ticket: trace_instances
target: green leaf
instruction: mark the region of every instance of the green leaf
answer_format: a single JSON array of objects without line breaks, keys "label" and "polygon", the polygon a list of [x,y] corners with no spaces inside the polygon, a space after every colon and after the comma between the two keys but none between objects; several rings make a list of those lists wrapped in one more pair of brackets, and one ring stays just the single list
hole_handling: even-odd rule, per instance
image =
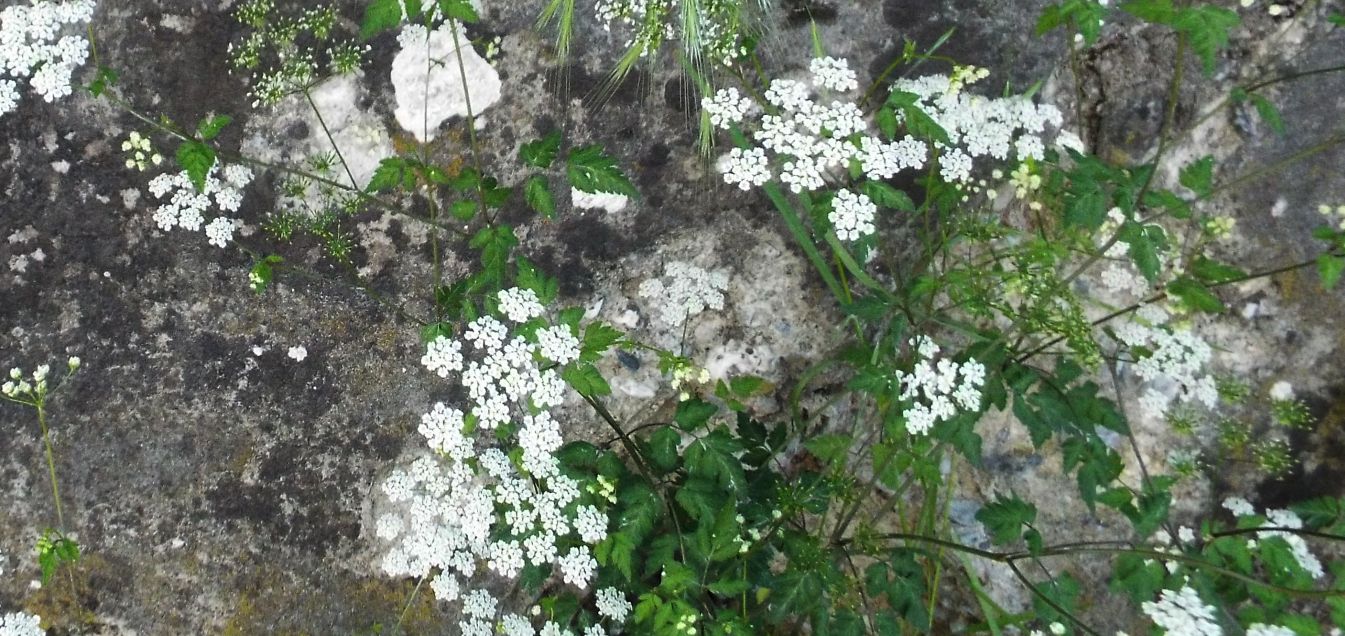
[{"label": "green leaf", "polygon": [[1190,308],[1209,313],[1222,313],[1226,308],[1222,301],[1204,285],[1190,276],[1183,276],[1170,283],[1167,288],[1167,292],[1178,298]]},{"label": "green leaf", "polygon": [[616,164],[615,159],[605,153],[599,145],[586,145],[572,150],[567,158],[567,176],[572,186],[580,191],[590,193],[608,193],[619,194],[634,198],[639,196],[634,186]]},{"label": "green leaf", "polygon": [[690,398],[679,403],[674,416],[674,420],[683,430],[692,431],[704,425],[720,409],[715,405],[696,398]]},{"label": "green leaf", "polygon": [[1202,198],[1209,196],[1212,189],[1213,165],[1213,157],[1208,155],[1184,167],[1179,171],[1179,182]]},{"label": "green leaf", "polygon": [[481,252],[481,259],[483,266],[481,273],[489,283],[497,287],[503,285],[505,278],[506,268],[512,248],[518,244],[518,239],[509,226],[502,225],[493,227],[488,226],[481,229],[471,240],[469,245]]},{"label": "green leaf", "polygon": [[853,436],[842,434],[827,434],[814,437],[804,442],[804,446],[816,457],[829,465],[833,465],[844,462],[853,443]]},{"label": "green leaf", "polygon": [[601,374],[592,364],[580,362],[565,367],[561,372],[561,377],[573,388],[582,395],[590,397],[597,397],[611,394],[611,388]]},{"label": "green leaf", "polygon": [[1067,194],[1066,201],[1065,219],[1068,224],[1093,229],[1099,228],[1106,218],[1109,201],[1108,195],[1100,190],[1095,185],[1090,188],[1075,194]]},{"label": "green leaf", "polygon": [[1221,283],[1233,280],[1238,280],[1246,277],[1247,273],[1233,266],[1216,261],[1200,255],[1192,264],[1190,271],[1193,276],[1204,282],[1212,284]]},{"label": "green leaf", "polygon": [[249,274],[249,282],[250,286],[255,293],[259,294],[263,293],[273,280],[274,275],[273,266],[282,262],[281,256],[269,255],[255,262]]},{"label": "green leaf", "polygon": [[211,140],[218,136],[222,130],[232,122],[232,118],[227,115],[217,115],[204,120],[198,124],[197,132],[200,138],[207,141]]},{"label": "green leaf", "polygon": [[544,170],[550,168],[558,154],[562,139],[561,131],[557,130],[545,136],[522,145],[519,152],[520,160],[529,165]]},{"label": "green leaf", "polygon": [[1207,4],[1180,9],[1172,19],[1171,26],[1180,33],[1186,35],[1192,49],[1202,61],[1204,72],[1208,76],[1213,74],[1216,53],[1227,44],[1231,30],[1239,24],[1240,20],[1237,13],[1228,9]]},{"label": "green leaf", "polygon": [[438,0],[438,5],[443,13],[450,18],[469,23],[474,23],[479,21],[479,17],[474,8],[470,0]]},{"label": "green leaf", "polygon": [[581,342],[581,349],[580,360],[592,362],[597,360],[625,335],[617,329],[603,322],[592,322],[587,325]]},{"label": "green leaf", "polygon": [[[692,478],[680,487],[674,495],[674,498],[684,511],[694,519],[712,518],[725,495],[724,491],[714,480],[702,478]],[[677,537],[671,533],[667,536],[676,541]]]},{"label": "green leaf", "polygon": [[1345,258],[1327,253],[1324,253],[1318,256],[1317,261],[1318,271],[1324,288],[1331,289],[1336,285],[1345,269]]},{"label": "green leaf", "polygon": [[1023,527],[1035,521],[1037,511],[1033,505],[1020,499],[1015,495],[1007,499],[997,494],[996,501],[986,504],[974,517],[982,523],[991,535],[992,540],[997,544],[1007,544],[1021,537]]},{"label": "green leaf", "polygon": [[897,133],[899,122],[892,107],[885,106],[876,113],[875,118],[880,130],[887,139],[894,139]]},{"label": "green leaf", "polygon": [[1176,16],[1176,11],[1171,0],[1135,0],[1120,4],[1121,9],[1145,21],[1160,24],[1171,24]]},{"label": "green leaf", "polygon": [[1152,283],[1157,280],[1161,263],[1160,255],[1167,247],[1166,236],[1162,227],[1155,224],[1143,225],[1135,221],[1126,221],[1119,230],[1120,240],[1128,245],[1128,254],[1147,281]]},{"label": "green leaf", "polygon": [[546,218],[554,218],[556,209],[554,201],[547,178],[542,175],[534,175],[525,182],[524,191],[525,200],[530,207]]},{"label": "green leaf", "polygon": [[1278,135],[1282,136],[1286,133],[1286,128],[1278,110],[1275,105],[1262,95],[1253,93],[1249,97],[1259,116]]},{"label": "green leaf", "polygon": [[551,305],[557,297],[558,291],[558,281],[554,278],[546,276],[527,259],[519,255],[515,260],[517,270],[515,280],[517,286],[533,291],[537,296],[540,303],[545,306]]},{"label": "green leaf", "polygon": [[[742,450],[741,445],[727,433],[726,429],[720,428],[713,432],[691,443],[684,452],[684,461],[690,475],[714,480],[722,488],[719,497],[723,499],[725,491],[729,493],[737,493],[745,486],[746,480],[742,465],[735,454]],[[717,503],[715,509],[720,508]]]},{"label": "green leaf", "polygon": [[88,85],[87,89],[93,97],[98,98],[105,92],[107,87],[116,84],[119,79],[118,73],[108,67],[100,66],[93,81]]},{"label": "green leaf", "polygon": [[456,219],[465,223],[469,222],[476,216],[479,206],[477,201],[469,199],[461,199],[450,205],[449,210],[450,214]]},{"label": "green leaf", "polygon": [[400,0],[374,0],[366,9],[361,25],[360,37],[366,40],[386,30],[396,27],[401,24],[403,17],[403,9]]},{"label": "green leaf", "polygon": [[203,192],[207,175],[215,163],[215,151],[205,144],[195,140],[185,141],[177,148],[176,158],[181,167],[187,172],[190,179],[198,192]]},{"label": "green leaf", "polygon": [[928,139],[948,145],[950,142],[946,131],[934,120],[918,106],[919,95],[903,91],[892,91],[885,102],[887,106],[900,110],[908,132],[915,137]]},{"label": "green leaf", "polygon": [[775,584],[771,591],[769,608],[772,617],[777,621],[782,621],[789,617],[809,614],[825,600],[825,581],[820,573],[814,569],[802,569],[791,567],[775,579]]},{"label": "green leaf", "polygon": [[681,434],[674,428],[670,426],[661,426],[649,437],[649,456],[655,467],[666,474],[676,469],[680,463],[677,449],[681,442]]},{"label": "green leaf", "polygon": [[748,581],[740,579],[726,579],[709,584],[707,587],[711,592],[722,597],[730,598],[739,596],[743,593],[751,589],[752,585]]},{"label": "green leaf", "polygon": [[407,161],[400,157],[389,157],[381,160],[370,179],[365,189],[367,193],[374,194],[400,187],[411,187],[407,182],[411,180],[407,168]]},{"label": "green leaf", "polygon": [[865,194],[874,202],[880,206],[901,211],[911,212],[916,210],[914,203],[906,193],[885,183],[876,181],[867,181],[861,185],[861,191]]}]

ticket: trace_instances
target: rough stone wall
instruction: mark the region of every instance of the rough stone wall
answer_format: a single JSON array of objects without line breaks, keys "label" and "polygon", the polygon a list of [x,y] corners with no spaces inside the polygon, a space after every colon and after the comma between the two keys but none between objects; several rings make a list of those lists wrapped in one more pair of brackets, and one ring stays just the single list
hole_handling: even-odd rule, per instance
[{"label": "rough stone wall", "polygon": [[[0,404],[0,567],[0,608],[23,607],[57,619],[70,633],[155,634],[361,633],[395,620],[412,585],[376,575],[369,522],[375,479],[419,448],[415,423],[445,388],[420,368],[416,328],[340,284],[287,277],[261,298],[246,288],[247,259],[237,251],[166,236],[153,225],[145,175],[124,169],[117,144],[138,122],[85,94],[52,105],[33,100],[0,121],[0,362],[30,366],[79,354],[86,367],[54,402],[50,412],[67,515],[87,554],[79,597],[30,588],[32,545],[41,527],[52,524],[37,425],[23,408]],[[531,29],[539,3],[487,2],[476,39],[500,38],[501,100],[485,113],[479,135],[488,169],[509,182],[518,143],[562,126],[575,142],[600,141],[627,166],[643,196],[618,212],[563,209],[557,220],[522,225],[523,252],[561,279],[562,295],[667,346],[677,340],[653,327],[634,290],[659,262],[686,260],[730,273],[729,308],[696,326],[687,351],[785,383],[830,347],[837,317],[765,201],[719,184],[708,159],[697,154],[689,85],[672,64],[637,71],[606,100],[591,99],[622,44],[589,20],[580,21],[573,57],[563,64],[552,55],[548,37]],[[783,1],[764,49],[772,75],[799,73],[808,55],[808,14],[817,18],[824,42],[874,77],[898,53],[903,37],[926,45],[956,27],[942,53],[995,71],[986,86],[1045,84],[1064,111],[1083,114],[1080,128],[1103,157],[1135,159],[1153,150],[1172,43],[1142,29],[1118,24],[1083,61],[1082,85],[1072,84],[1063,40],[1031,36],[1042,1]],[[226,2],[130,0],[100,3],[95,22],[103,62],[119,69],[123,94],[139,107],[189,123],[212,111],[236,115],[223,143],[297,149],[321,134],[293,104],[253,111],[241,75],[229,75],[223,51],[239,33]],[[1233,291],[1230,306],[1258,305],[1253,319],[1221,323],[1226,365],[1262,383],[1290,378],[1328,418],[1320,431],[1296,441],[1314,459],[1289,481],[1257,485],[1235,472],[1214,473],[1210,490],[1258,491],[1272,503],[1310,492],[1340,494],[1341,410],[1335,406],[1340,377],[1342,295],[1318,293],[1308,273],[1294,273]],[[1344,155],[1336,148],[1216,202],[1238,218],[1240,239],[1229,248],[1234,257],[1265,263],[1306,258],[1317,202],[1345,203]],[[1232,175],[1281,157],[1338,130],[1345,77],[1331,75],[1285,85],[1276,96],[1290,129],[1283,138],[1252,125],[1246,113],[1218,115],[1189,142],[1193,156],[1215,151]],[[357,262],[379,292],[424,310],[429,250],[425,230],[401,218],[367,213]],[[1282,23],[1258,14],[1219,63],[1222,84],[1266,70],[1334,64],[1342,37],[1313,22],[1301,32],[1279,34]],[[1048,494],[1063,481],[1013,435],[996,436],[986,423],[992,479],[966,489],[971,503],[1002,487]],[[389,33],[374,39],[372,62],[352,89],[351,122],[382,129],[393,146],[409,138],[396,122],[389,70],[397,42]],[[669,394],[655,387],[652,358],[610,365],[622,413],[635,414]],[[1076,506],[1043,512],[1063,532],[1116,531],[1114,520],[1090,520],[1083,529]],[[407,614],[411,633],[452,633],[424,595]],[[450,120],[432,146],[435,158],[449,163],[464,154],[462,122]],[[249,188],[242,215],[252,226],[275,201],[270,177]],[[1216,93],[1198,87],[1182,95],[1179,123],[1191,123]],[[291,261],[316,262],[319,246],[301,243],[280,250]],[[575,408],[571,436],[596,435],[597,425]],[[1160,460],[1164,432],[1155,428],[1141,438]],[[463,245],[448,246],[449,271],[462,271]],[[294,344],[308,348],[302,363],[285,356]],[[1202,508],[1208,493],[1193,493],[1188,515]],[[360,3],[341,2],[343,16],[359,16]]]}]

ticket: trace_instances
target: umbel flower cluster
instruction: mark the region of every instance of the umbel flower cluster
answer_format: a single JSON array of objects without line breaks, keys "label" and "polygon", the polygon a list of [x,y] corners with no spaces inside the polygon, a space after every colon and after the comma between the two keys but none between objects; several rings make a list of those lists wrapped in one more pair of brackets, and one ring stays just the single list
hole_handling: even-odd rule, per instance
[{"label": "umbel flower cluster", "polygon": [[40,628],[40,616],[20,612],[0,614],[0,636],[42,636],[46,633]]},{"label": "umbel flower cluster", "polygon": [[232,238],[237,223],[234,219],[221,214],[207,222],[206,216],[213,204],[222,212],[237,212],[241,206],[243,195],[242,191],[253,178],[251,170],[243,166],[231,165],[220,170],[220,164],[216,163],[207,175],[204,189],[198,192],[186,171],[160,174],[150,181],[149,190],[156,199],[168,199],[157,208],[153,216],[156,226],[165,231],[179,228],[191,231],[200,231],[203,227],[210,243],[224,248]]},{"label": "umbel flower cluster", "polygon": [[1156,625],[1170,634],[1180,634],[1194,636],[1222,636],[1222,630],[1214,616],[1215,608],[1204,603],[1195,589],[1183,586],[1180,590],[1162,590],[1158,601],[1147,601],[1142,604],[1142,611],[1151,618]]},{"label": "umbel flower cluster", "polygon": [[901,387],[900,399],[908,404],[904,413],[908,432],[914,435],[925,434],[938,423],[952,418],[963,412],[975,412],[980,410],[986,370],[983,364],[973,359],[958,363],[948,358],[938,358],[941,348],[932,340],[924,335],[908,341],[919,357],[911,372],[896,371],[896,378]]},{"label": "umbel flower cluster", "polygon": [[658,316],[666,324],[677,325],[707,309],[722,310],[724,306],[724,294],[728,281],[727,275],[722,272],[711,272],[686,262],[674,261],[665,266],[663,276],[644,280],[637,291],[640,297],[649,299],[655,303]]},{"label": "umbel flower cluster", "polygon": [[[677,0],[597,0],[594,6],[595,14],[607,32],[615,26],[630,33],[624,46],[637,50],[640,57],[645,57],[657,50],[665,40],[681,39],[691,55],[705,55],[708,59],[727,66],[748,53],[744,42],[741,9],[743,3],[732,0],[696,0],[692,2]],[[683,24],[695,24],[694,29],[685,29]]]},{"label": "umbel flower cluster", "polygon": [[73,0],[65,2],[42,2],[31,0],[29,4],[15,3],[0,10],[0,116],[15,110],[21,98],[19,83],[26,78],[32,90],[49,103],[72,94],[71,77],[75,69],[87,60],[89,43],[81,34],[61,34],[70,28],[90,22],[95,6],[94,0]]},{"label": "umbel flower cluster", "polygon": [[[786,79],[773,80],[764,95],[768,109],[751,128],[752,146],[733,149],[721,167],[725,182],[745,190],[777,179],[796,193],[825,188],[829,175],[838,174],[854,161],[870,180],[887,180],[903,170],[923,170],[931,160],[936,161],[945,182],[970,183],[974,158],[989,157],[999,161],[1037,159],[1043,157],[1047,128],[1060,126],[1063,116],[1055,106],[1036,104],[1026,97],[986,98],[962,90],[985,75],[982,70],[961,68],[951,76],[939,75],[896,81],[892,91],[908,96],[907,107],[918,109],[945,131],[948,140],[927,142],[908,133],[888,142],[873,133],[859,106],[845,96],[858,90],[856,75],[842,58],[815,58],[810,65],[811,82]],[[724,88],[701,102],[713,125],[726,129],[742,125],[756,107],[733,88]],[[899,124],[906,119],[905,110],[894,113]]]},{"label": "umbel flower cluster", "polygon": [[[467,588],[482,563],[494,575],[514,579],[528,566],[554,567],[566,584],[585,590],[594,579],[598,565],[591,547],[607,537],[608,523],[604,499],[587,493],[581,482],[563,474],[555,454],[563,444],[563,434],[551,411],[565,400],[565,384],[556,370],[580,357],[580,343],[569,324],[547,324],[543,307],[532,290],[513,288],[498,293],[498,317],[487,315],[470,322],[459,338],[438,337],[428,344],[421,364],[441,377],[455,379],[471,404],[466,411],[440,403],[423,415],[419,431],[434,454],[414,461],[408,469],[394,471],[381,486],[396,509],[377,518],[376,535],[392,544],[382,561],[383,572],[394,577],[433,577],[430,585],[439,601],[462,601],[464,614],[459,633],[491,635],[498,619],[508,634],[536,634],[527,618],[509,613],[497,617],[497,601],[486,590]],[[620,625],[630,606],[618,592],[600,592],[598,607],[604,616]],[[557,625],[548,626],[541,633],[563,633]]]},{"label": "umbel flower cluster", "polygon": [[[1256,533],[1257,539],[1279,538],[1283,540],[1288,546],[1295,560],[1304,571],[1315,579],[1325,576],[1325,571],[1320,561],[1311,551],[1305,540],[1301,536],[1281,530],[1267,530]],[[1264,513],[1266,521],[1264,525],[1277,528],[1300,529],[1304,526],[1301,518],[1293,511],[1286,509],[1267,509]],[[1255,517],[1256,511],[1250,502],[1239,497],[1230,497],[1225,499],[1222,505],[1242,521]],[[1255,541],[1251,541],[1248,547],[1255,547]]]},{"label": "umbel flower cluster", "polygon": [[1146,385],[1140,399],[1141,409],[1151,417],[1164,417],[1174,402],[1198,402],[1209,408],[1215,408],[1219,397],[1214,376],[1204,372],[1212,357],[1212,348],[1188,327],[1169,325],[1172,316],[1158,304],[1148,304],[1137,310],[1131,320],[1114,327],[1114,335],[1122,344],[1141,355],[1133,368],[1135,373]]}]

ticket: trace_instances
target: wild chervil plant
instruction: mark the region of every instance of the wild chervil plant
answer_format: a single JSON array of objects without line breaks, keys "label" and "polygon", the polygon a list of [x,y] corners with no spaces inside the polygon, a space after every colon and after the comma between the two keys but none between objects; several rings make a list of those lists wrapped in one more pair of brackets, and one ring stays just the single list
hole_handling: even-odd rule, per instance
[{"label": "wild chervil plant", "polygon": [[[230,48],[233,68],[252,73],[253,106],[261,113],[287,99],[310,108],[331,147],[297,165],[259,160],[219,143],[233,117],[215,113],[191,127],[142,111],[117,90],[117,74],[84,36],[65,31],[92,18],[92,1],[34,2],[0,11],[1,116],[16,106],[21,78],[49,102],[69,93],[68,78],[92,56],[90,90],[147,126],[119,141],[129,171],[151,171],[152,220],[162,232],[203,232],[211,245],[244,251],[254,260],[245,283],[262,294],[279,274],[318,275],[266,247],[309,235],[347,282],[421,330],[421,366],[445,381],[446,396],[419,420],[424,449],[379,481],[372,536],[382,576],[411,580],[457,616],[445,631],[466,634],[891,634],[959,629],[1005,633],[1092,633],[1079,581],[1055,565],[1064,557],[1109,556],[1111,592],[1129,598],[1142,629],[1168,634],[1321,634],[1345,624],[1345,565],[1319,557],[1326,542],[1345,539],[1345,501],[1325,499],[1264,511],[1233,497],[1194,528],[1172,522],[1173,486],[1201,471],[1200,444],[1172,451],[1166,466],[1147,466],[1130,422],[1160,421],[1229,457],[1251,457],[1269,472],[1285,470],[1294,461],[1281,437],[1253,437],[1232,408],[1259,408],[1286,429],[1311,427],[1312,417],[1287,383],[1255,396],[1242,380],[1216,375],[1202,315],[1223,312],[1218,287],[1315,264],[1328,288],[1345,272],[1345,207],[1323,207],[1325,251],[1311,261],[1250,273],[1216,259],[1211,248],[1237,230],[1232,219],[1209,213],[1205,202],[1245,179],[1223,177],[1210,156],[1172,167],[1174,101],[1168,104],[1156,154],[1143,164],[1116,165],[1089,154],[1058,108],[1027,95],[985,96],[978,91],[988,72],[906,46],[898,61],[866,87],[855,70],[868,62],[827,56],[820,37],[803,79],[768,79],[754,42],[752,16],[771,7],[741,0],[602,0],[592,7],[599,21],[629,38],[614,77],[654,60],[664,40],[679,40],[682,64],[702,92],[703,142],[716,130],[729,145],[714,166],[726,187],[764,194],[844,316],[840,345],[783,390],[756,376],[714,378],[701,360],[647,344],[562,302],[556,280],[522,256],[513,210],[555,217],[557,191],[593,207],[639,197],[617,160],[597,145],[570,146],[559,131],[521,145],[516,183],[490,175],[479,157],[464,25],[481,19],[468,0],[372,0],[360,23],[359,39],[400,28],[399,47],[423,47],[425,81],[446,69],[462,84],[466,165],[442,165],[432,158],[429,91],[423,90],[417,142],[358,178],[313,96],[331,78],[359,71],[368,52],[331,7],[292,12],[270,0],[248,0],[234,10],[247,34]],[[958,479],[982,476],[980,419],[1009,417],[1077,483],[1082,515],[1109,514],[1129,521],[1130,532],[1107,541],[1075,541],[1038,520],[1037,507],[1013,493],[998,493],[975,513],[989,541],[975,545],[949,528]],[[1040,29],[1069,28],[1079,45],[1091,45],[1116,10],[1175,33],[1177,70],[1194,54],[1208,73],[1239,15],[1213,4],[1136,0],[1115,8],[1094,0],[1066,0],[1043,13]],[[391,213],[424,227],[431,241],[430,316],[377,293],[353,265],[360,214]],[[638,295],[670,335],[730,302],[728,274],[677,260],[639,284]],[[622,422],[605,403],[612,391],[597,363],[622,348],[653,351],[678,398],[663,422]],[[39,543],[43,576],[79,554],[63,523],[45,417],[46,367],[30,376],[16,370],[4,396],[38,411],[60,527]],[[988,563],[1007,570],[1033,599],[1023,612],[1000,606],[975,569]],[[539,22],[559,24],[558,53],[567,51],[578,14],[572,0],[551,0]],[[610,440],[567,439],[578,401],[613,432]],[[278,184],[279,209],[257,215],[247,198],[261,172]],[[444,252],[456,244],[476,255],[471,273],[446,281]],[[1279,116],[1259,91],[1277,79],[1230,91],[1229,102],[1250,100],[1268,122]],[[0,634],[40,634],[36,616],[0,616]],[[902,64],[950,62],[947,72],[888,80]],[[820,408],[806,399],[824,372],[843,378]],[[236,231],[247,217],[266,230],[258,245]],[[936,601],[951,594],[966,602],[967,612],[953,617]],[[751,406],[768,396],[786,407],[767,418]],[[913,237],[914,256],[897,248],[900,233]],[[1158,178],[1171,167],[1178,184]]]}]

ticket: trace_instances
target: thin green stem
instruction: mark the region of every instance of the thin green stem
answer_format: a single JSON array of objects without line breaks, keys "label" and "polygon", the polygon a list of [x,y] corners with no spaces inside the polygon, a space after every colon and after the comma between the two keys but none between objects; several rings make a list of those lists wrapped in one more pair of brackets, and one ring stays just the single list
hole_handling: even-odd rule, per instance
[{"label": "thin green stem", "polygon": [[351,184],[351,190],[355,191],[359,190],[359,185],[350,169],[349,165],[339,147],[324,119],[319,108],[313,99],[309,90],[306,86],[301,92],[318,121],[321,129],[328,141],[331,145],[347,176]]},{"label": "thin green stem", "polygon": [[54,454],[47,423],[45,405],[41,401],[35,405],[43,440],[46,460],[52,492],[52,496],[59,528],[63,536],[67,531],[67,527],[65,522],[54,460]]}]

